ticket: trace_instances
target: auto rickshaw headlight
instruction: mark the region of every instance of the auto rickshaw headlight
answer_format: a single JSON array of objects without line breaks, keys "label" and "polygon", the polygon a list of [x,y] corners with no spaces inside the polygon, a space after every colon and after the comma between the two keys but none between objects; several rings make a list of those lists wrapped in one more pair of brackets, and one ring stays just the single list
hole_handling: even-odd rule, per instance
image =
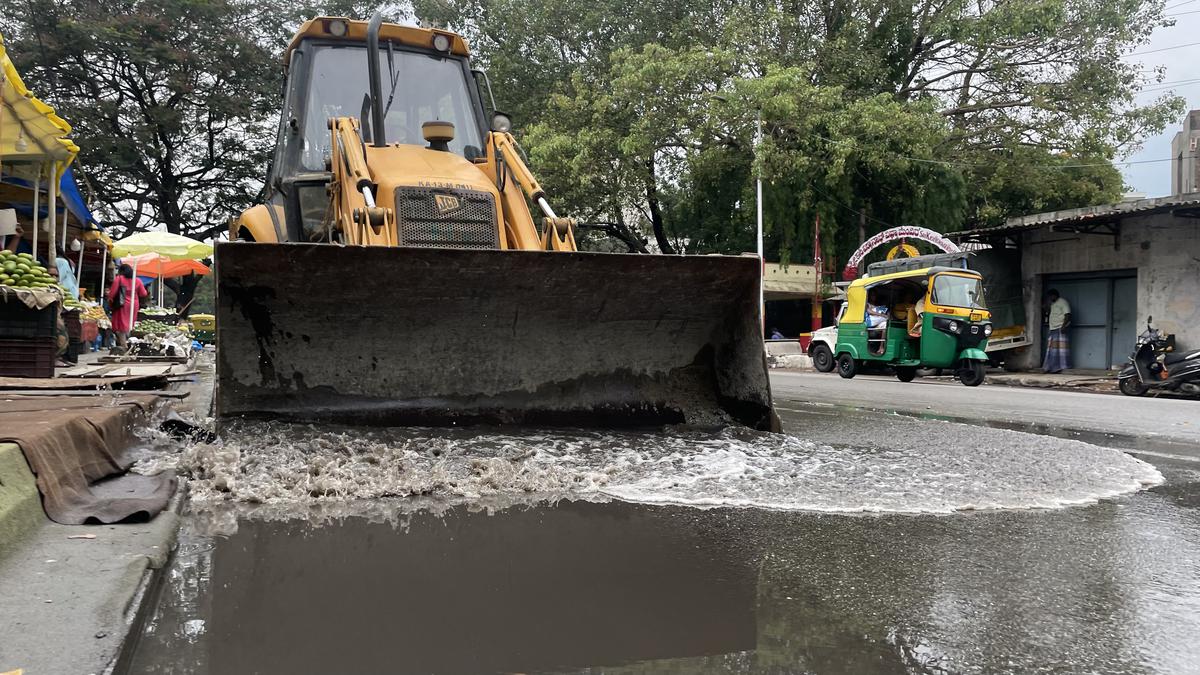
[{"label": "auto rickshaw headlight", "polygon": [[947,329],[948,327],[949,331],[956,334],[961,332],[962,328],[961,323],[957,321],[952,320],[948,322]]},{"label": "auto rickshaw headlight", "polygon": [[986,324],[983,329],[984,336],[986,337],[991,335],[993,331],[993,326],[990,324]]}]

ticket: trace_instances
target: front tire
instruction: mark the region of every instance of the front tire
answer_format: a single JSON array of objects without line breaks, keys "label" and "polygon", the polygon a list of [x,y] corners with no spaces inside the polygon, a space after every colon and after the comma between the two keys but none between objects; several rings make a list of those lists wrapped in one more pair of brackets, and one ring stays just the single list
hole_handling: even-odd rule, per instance
[{"label": "front tire", "polygon": [[911,382],[914,380],[917,374],[917,369],[914,367],[907,367],[899,366],[895,368],[895,373],[899,381],[906,383]]},{"label": "front tire", "polygon": [[1142,396],[1146,394],[1148,390],[1147,386],[1143,384],[1139,376],[1136,374],[1130,377],[1119,379],[1119,389],[1122,394],[1129,396]]},{"label": "front tire", "polygon": [[818,371],[824,373],[831,372],[835,366],[835,361],[832,352],[828,346],[824,344],[819,344],[814,346],[811,353],[811,357],[814,368]]},{"label": "front tire", "polygon": [[843,378],[848,379],[853,378],[857,372],[857,364],[853,357],[847,353],[842,353],[837,358],[837,366],[839,375]]},{"label": "front tire", "polygon": [[980,361],[971,361],[966,363],[959,373],[960,382],[965,386],[972,387],[982,384],[985,378],[985,372],[984,363]]}]

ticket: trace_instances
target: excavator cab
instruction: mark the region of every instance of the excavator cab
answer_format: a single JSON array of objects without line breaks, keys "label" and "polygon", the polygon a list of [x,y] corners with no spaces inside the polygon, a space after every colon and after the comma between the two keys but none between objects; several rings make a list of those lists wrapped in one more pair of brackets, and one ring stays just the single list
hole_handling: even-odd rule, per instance
[{"label": "excavator cab", "polygon": [[[330,119],[343,118],[366,120],[363,141],[371,143],[369,108],[371,85],[365,36],[351,35],[363,30],[363,23],[332,17],[311,20],[300,30],[288,51],[283,107],[266,193],[270,211],[253,211],[239,220],[236,239],[259,241],[328,241],[331,234],[321,227],[328,215],[327,187],[332,179]],[[443,32],[419,30],[401,26],[383,26],[389,38],[377,52],[382,81],[383,136],[390,144],[428,147],[421,125],[436,121],[446,123],[452,136],[446,143],[446,150],[472,163],[486,155],[485,142],[490,130],[475,73],[471,70],[462,39]]]},{"label": "excavator cab", "polygon": [[761,262],[748,256],[672,256],[577,252],[573,220],[559,217],[519,152],[505,116],[496,112],[486,80],[471,69],[466,42],[451,32],[383,23],[378,14],[369,22],[322,16],[304,23],[285,54],[287,77],[277,143],[264,200],[231,222],[230,241],[216,245],[218,417],[258,417],[382,424],[508,423],[625,426],[668,423],[741,424],[760,429],[777,429],[763,355],[759,297]]}]

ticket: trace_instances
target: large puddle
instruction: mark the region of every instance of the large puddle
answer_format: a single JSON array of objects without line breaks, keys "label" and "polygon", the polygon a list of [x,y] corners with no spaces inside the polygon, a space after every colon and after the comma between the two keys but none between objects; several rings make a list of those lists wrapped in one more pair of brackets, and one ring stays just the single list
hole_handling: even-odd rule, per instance
[{"label": "large puddle", "polygon": [[430,429],[316,427],[307,425],[246,423],[227,428],[220,442],[196,445],[140,467],[144,472],[172,466],[191,479],[191,499],[197,503],[227,502],[289,506],[351,500],[426,497],[452,505],[490,499],[540,501],[548,499],[612,497],[631,502],[715,507],[730,506],[833,512],[946,513],[967,510],[1047,508],[1096,502],[1160,483],[1163,478],[1153,466],[1114,449],[1017,432],[941,423],[900,423],[892,419],[881,442],[868,442],[872,429],[845,425],[845,443],[836,445],[742,429],[641,432],[597,432],[562,430]]},{"label": "large puddle", "polygon": [[461,507],[380,518],[318,516],[281,521],[211,512],[190,519],[169,574],[125,672],[189,674],[404,673],[798,673],[1195,672],[1200,659],[1200,574],[1200,521],[1157,490],[1087,508],[958,515],[860,515],[565,501],[549,506],[492,510]]},{"label": "large puddle", "polygon": [[690,429],[631,432],[471,429],[378,429],[255,423],[227,427],[218,443],[197,443],[144,461],[143,472],[173,467],[189,478],[191,510],[175,557],[121,673],[244,673],[794,673],[1189,672],[1200,660],[1200,524],[1193,511],[1196,475],[1166,486],[1156,468],[1115,449],[1014,431],[868,414],[818,414],[789,420],[796,436]]}]

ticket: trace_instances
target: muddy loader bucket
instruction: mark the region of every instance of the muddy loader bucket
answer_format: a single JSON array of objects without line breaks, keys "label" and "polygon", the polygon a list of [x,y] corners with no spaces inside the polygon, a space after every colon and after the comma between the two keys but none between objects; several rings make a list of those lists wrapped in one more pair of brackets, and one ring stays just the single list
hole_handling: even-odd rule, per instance
[{"label": "muddy loader bucket", "polygon": [[631,426],[671,423],[719,424],[733,422],[764,430],[776,428],[758,318],[759,263],[755,257],[680,256],[415,248],[350,247],[328,244],[275,244],[234,242],[217,244],[217,415],[351,423],[442,425],[464,423]]}]

